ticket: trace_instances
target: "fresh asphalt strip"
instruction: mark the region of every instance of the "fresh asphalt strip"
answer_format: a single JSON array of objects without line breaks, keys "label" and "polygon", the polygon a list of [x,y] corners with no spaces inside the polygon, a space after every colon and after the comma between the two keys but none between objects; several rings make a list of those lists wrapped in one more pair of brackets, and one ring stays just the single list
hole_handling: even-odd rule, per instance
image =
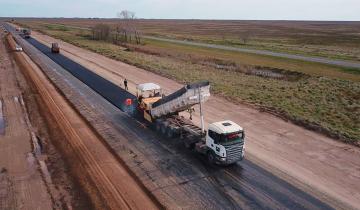
[{"label": "fresh asphalt strip", "polygon": [[50,48],[35,39],[31,38],[26,39],[26,40],[51,59],[69,72],[78,79],[98,93],[115,106],[123,111],[127,111],[129,109],[125,105],[126,99],[131,99],[133,102],[133,107],[136,103],[136,97],[130,93],[118,86],[100,76],[89,70],[83,66],[75,62],[61,54],[57,53],[52,53]]}]

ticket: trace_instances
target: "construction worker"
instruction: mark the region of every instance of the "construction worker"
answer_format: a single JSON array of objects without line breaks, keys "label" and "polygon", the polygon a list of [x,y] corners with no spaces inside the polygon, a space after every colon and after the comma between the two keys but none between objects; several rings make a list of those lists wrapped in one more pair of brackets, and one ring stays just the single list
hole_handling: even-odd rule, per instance
[{"label": "construction worker", "polygon": [[124,84],[125,90],[128,90],[128,82],[126,78],[124,80]]},{"label": "construction worker", "polygon": [[190,115],[190,120],[192,120],[192,113],[196,111],[195,110],[193,107],[190,108],[186,111],[188,111]]}]

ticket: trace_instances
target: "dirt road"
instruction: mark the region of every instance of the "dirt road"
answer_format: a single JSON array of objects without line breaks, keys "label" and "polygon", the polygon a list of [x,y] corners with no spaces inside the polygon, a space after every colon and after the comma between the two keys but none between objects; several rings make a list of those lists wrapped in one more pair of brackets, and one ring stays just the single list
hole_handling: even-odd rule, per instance
[{"label": "dirt road", "polygon": [[78,177],[78,181],[83,184],[84,188],[87,188],[89,194],[97,208],[122,209],[156,209],[159,207],[157,203],[149,197],[142,187],[131,177],[126,168],[115,158],[98,137],[92,130],[79,114],[78,115],[62,96],[57,91],[47,79],[47,78],[42,72],[25,54],[21,53],[17,58],[22,64],[23,68],[27,69],[27,73],[34,83],[43,99],[43,101],[53,116],[60,129],[64,132],[66,144],[70,158],[77,171]]},{"label": "dirt road", "polygon": [[[284,121],[274,116],[244,105],[237,105],[218,97],[213,97],[210,101],[205,104],[205,119],[207,123],[225,119],[231,119],[244,127],[247,134],[247,158],[257,163],[283,178],[290,181],[305,190],[320,197],[330,203],[342,203],[354,208],[360,208],[360,153],[359,148],[344,144],[303,128]],[[59,42],[63,54],[106,78],[116,84],[121,85],[125,76],[130,82],[130,92],[135,90],[134,83],[155,82],[159,84],[169,93],[181,87],[181,84],[138,68],[102,56],[49,37],[34,32],[33,36],[47,45],[54,41]],[[195,115],[194,120],[199,124],[199,117]]]},{"label": "dirt road", "polygon": [[33,152],[33,145],[31,128],[27,122],[27,115],[24,104],[21,97],[22,93],[15,74],[15,70],[16,66],[13,66],[11,59],[5,45],[3,34],[1,32],[0,49],[0,114],[3,130],[0,134],[0,209],[42,209],[46,210],[55,208],[53,205],[52,197],[49,193],[45,182],[39,169],[39,163]]}]

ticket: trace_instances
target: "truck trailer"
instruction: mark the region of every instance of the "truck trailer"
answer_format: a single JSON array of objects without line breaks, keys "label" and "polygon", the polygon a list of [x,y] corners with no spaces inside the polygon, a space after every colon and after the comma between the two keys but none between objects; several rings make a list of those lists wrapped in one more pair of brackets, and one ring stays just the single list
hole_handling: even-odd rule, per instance
[{"label": "truck trailer", "polygon": [[[210,86],[209,82],[200,82],[185,86],[177,91],[167,96],[164,95],[160,86],[153,83],[148,83],[137,85],[137,108],[141,116],[154,127],[155,130],[168,138],[179,137],[187,148],[191,149],[198,153],[206,155],[209,162],[224,165],[228,165],[236,163],[244,158],[245,150],[245,137],[244,128],[229,120],[222,121],[209,124],[205,132],[202,108],[202,103],[206,102],[210,96]],[[180,115],[180,113],[189,110],[191,111],[195,105],[200,105],[201,127],[196,126],[191,120]]]}]

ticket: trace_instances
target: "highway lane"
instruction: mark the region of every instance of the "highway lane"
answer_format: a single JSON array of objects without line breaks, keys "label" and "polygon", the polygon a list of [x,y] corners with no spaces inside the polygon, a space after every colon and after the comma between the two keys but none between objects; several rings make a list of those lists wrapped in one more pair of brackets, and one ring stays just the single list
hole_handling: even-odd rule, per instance
[{"label": "highway lane", "polygon": [[[237,209],[235,208],[254,209],[330,209],[332,208],[328,205],[271,174],[247,160],[241,162],[231,167],[220,167],[208,165],[204,158],[190,151],[184,150],[184,146],[177,139],[169,140],[157,135],[137,121],[129,117],[110,104],[89,88],[97,82],[93,80],[87,82],[93,83],[85,85],[68,73],[79,67],[76,63],[71,64],[70,59],[66,70],[54,64],[51,69],[56,77],[55,81],[63,85],[61,90],[71,89],[71,93],[68,97],[76,100],[88,109],[93,109],[93,123],[100,123],[101,119],[112,123],[108,130],[114,137],[116,132],[126,136],[128,140],[125,145],[131,149],[133,158],[126,159],[126,152],[117,150],[122,158],[128,161],[132,161],[134,165],[138,164],[143,167],[139,173],[156,183],[160,187],[154,188],[152,192],[162,191],[170,196],[177,205],[184,207],[219,209],[217,208]],[[50,49],[33,39],[27,40],[51,58],[53,54],[49,53]],[[156,169],[146,168],[147,162],[151,163]],[[115,141],[109,144],[120,142],[118,138],[108,139]],[[168,183],[162,183],[167,177],[171,177]],[[57,57],[62,55],[53,55]]]},{"label": "highway lane", "polygon": [[50,48],[40,43],[32,38],[26,40],[35,46],[42,52],[53,60],[58,64],[69,71],[73,75],[81,81],[100,94],[115,106],[125,111],[125,105],[124,103],[126,99],[132,99],[135,103],[136,97],[118,86],[110,82],[89,70],[77,63],[67,58],[60,54],[51,53]]}]

